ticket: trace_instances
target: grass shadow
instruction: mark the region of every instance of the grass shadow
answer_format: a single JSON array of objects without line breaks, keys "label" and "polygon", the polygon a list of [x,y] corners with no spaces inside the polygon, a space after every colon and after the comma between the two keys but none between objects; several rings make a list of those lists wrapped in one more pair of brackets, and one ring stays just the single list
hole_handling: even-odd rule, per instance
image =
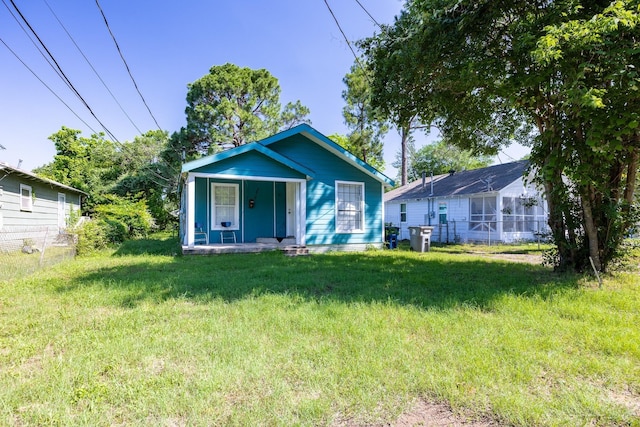
[{"label": "grass shadow", "polygon": [[158,255],[177,256],[182,254],[180,245],[176,237],[166,236],[162,235],[158,237],[143,238],[132,240],[128,240],[124,242],[119,246],[114,255],[119,256],[144,255]]},{"label": "grass shadow", "polygon": [[[545,298],[560,289],[577,287],[575,278],[560,276],[541,266],[495,260],[487,260],[465,255],[429,253],[419,254],[403,251],[375,251],[359,253],[333,253],[303,257],[287,257],[278,252],[208,256],[173,256],[175,238],[158,241],[156,249],[149,241],[128,242],[115,255],[119,257],[131,256],[126,263],[100,268],[87,273],[58,286],[59,292],[70,292],[80,288],[99,286],[115,289],[120,306],[132,307],[142,302],[159,302],[175,298],[187,298],[197,302],[205,302],[218,299],[230,302],[245,298],[268,294],[296,295],[308,300],[329,300],[347,303],[393,303],[418,307],[444,309],[462,305],[489,308],[494,300],[504,294],[512,294]],[[155,259],[137,254],[158,254],[171,256]]]}]

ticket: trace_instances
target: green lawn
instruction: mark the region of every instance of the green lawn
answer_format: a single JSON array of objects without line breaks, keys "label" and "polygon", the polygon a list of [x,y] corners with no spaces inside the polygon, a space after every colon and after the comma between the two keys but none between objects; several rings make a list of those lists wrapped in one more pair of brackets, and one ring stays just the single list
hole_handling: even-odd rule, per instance
[{"label": "green lawn", "polygon": [[118,251],[66,262],[16,282],[0,282],[0,425],[190,425],[365,425],[390,423],[418,398],[449,404],[455,411],[507,425],[640,425],[640,288],[637,258],[633,269],[605,278],[602,290],[594,280],[558,275],[541,266],[495,260],[440,249],[421,255],[403,250],[338,253],[289,258],[277,253],[191,257],[174,256],[179,249],[174,240],[129,242]]}]

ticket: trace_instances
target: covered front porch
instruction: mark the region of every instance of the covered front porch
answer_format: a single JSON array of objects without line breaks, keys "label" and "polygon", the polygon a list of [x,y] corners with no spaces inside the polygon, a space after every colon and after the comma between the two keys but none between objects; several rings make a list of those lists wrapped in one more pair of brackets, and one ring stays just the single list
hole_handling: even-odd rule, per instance
[{"label": "covered front porch", "polygon": [[236,179],[228,175],[224,176],[213,174],[189,173],[186,180],[185,203],[186,207],[183,240],[183,253],[197,253],[201,252],[214,253],[253,252],[278,249],[286,245],[305,246],[305,204],[306,180],[287,178],[263,178],[257,177]]}]

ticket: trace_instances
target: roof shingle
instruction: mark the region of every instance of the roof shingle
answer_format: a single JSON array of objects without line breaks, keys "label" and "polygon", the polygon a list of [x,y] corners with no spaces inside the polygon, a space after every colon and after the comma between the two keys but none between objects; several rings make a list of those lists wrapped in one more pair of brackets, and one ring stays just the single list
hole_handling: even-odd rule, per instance
[{"label": "roof shingle", "polygon": [[433,197],[444,197],[458,195],[467,195],[493,191],[499,191],[519,178],[523,177],[529,164],[528,160],[522,160],[514,162],[491,166],[484,168],[463,171],[450,174],[439,175],[432,177],[427,177],[422,186],[422,180],[415,181],[386,193],[384,197],[384,202],[400,201]]}]

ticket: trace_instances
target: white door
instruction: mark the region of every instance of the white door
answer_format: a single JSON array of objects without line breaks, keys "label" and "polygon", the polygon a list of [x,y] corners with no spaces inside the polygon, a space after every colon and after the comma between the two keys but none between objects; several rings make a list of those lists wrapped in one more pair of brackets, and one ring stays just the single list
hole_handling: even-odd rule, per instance
[{"label": "white door", "polygon": [[399,207],[400,209],[399,215],[400,223],[399,236],[398,236],[400,240],[409,239],[410,237],[408,225],[407,220],[407,203],[401,203]]},{"label": "white door", "polygon": [[58,193],[58,225],[59,229],[63,229],[66,228],[66,195],[62,193]]},{"label": "white door", "polygon": [[296,197],[296,192],[298,184],[294,182],[286,182],[286,208],[287,212],[286,223],[286,232],[287,236],[295,236],[297,240],[300,236],[296,236],[296,218],[297,214]]}]

